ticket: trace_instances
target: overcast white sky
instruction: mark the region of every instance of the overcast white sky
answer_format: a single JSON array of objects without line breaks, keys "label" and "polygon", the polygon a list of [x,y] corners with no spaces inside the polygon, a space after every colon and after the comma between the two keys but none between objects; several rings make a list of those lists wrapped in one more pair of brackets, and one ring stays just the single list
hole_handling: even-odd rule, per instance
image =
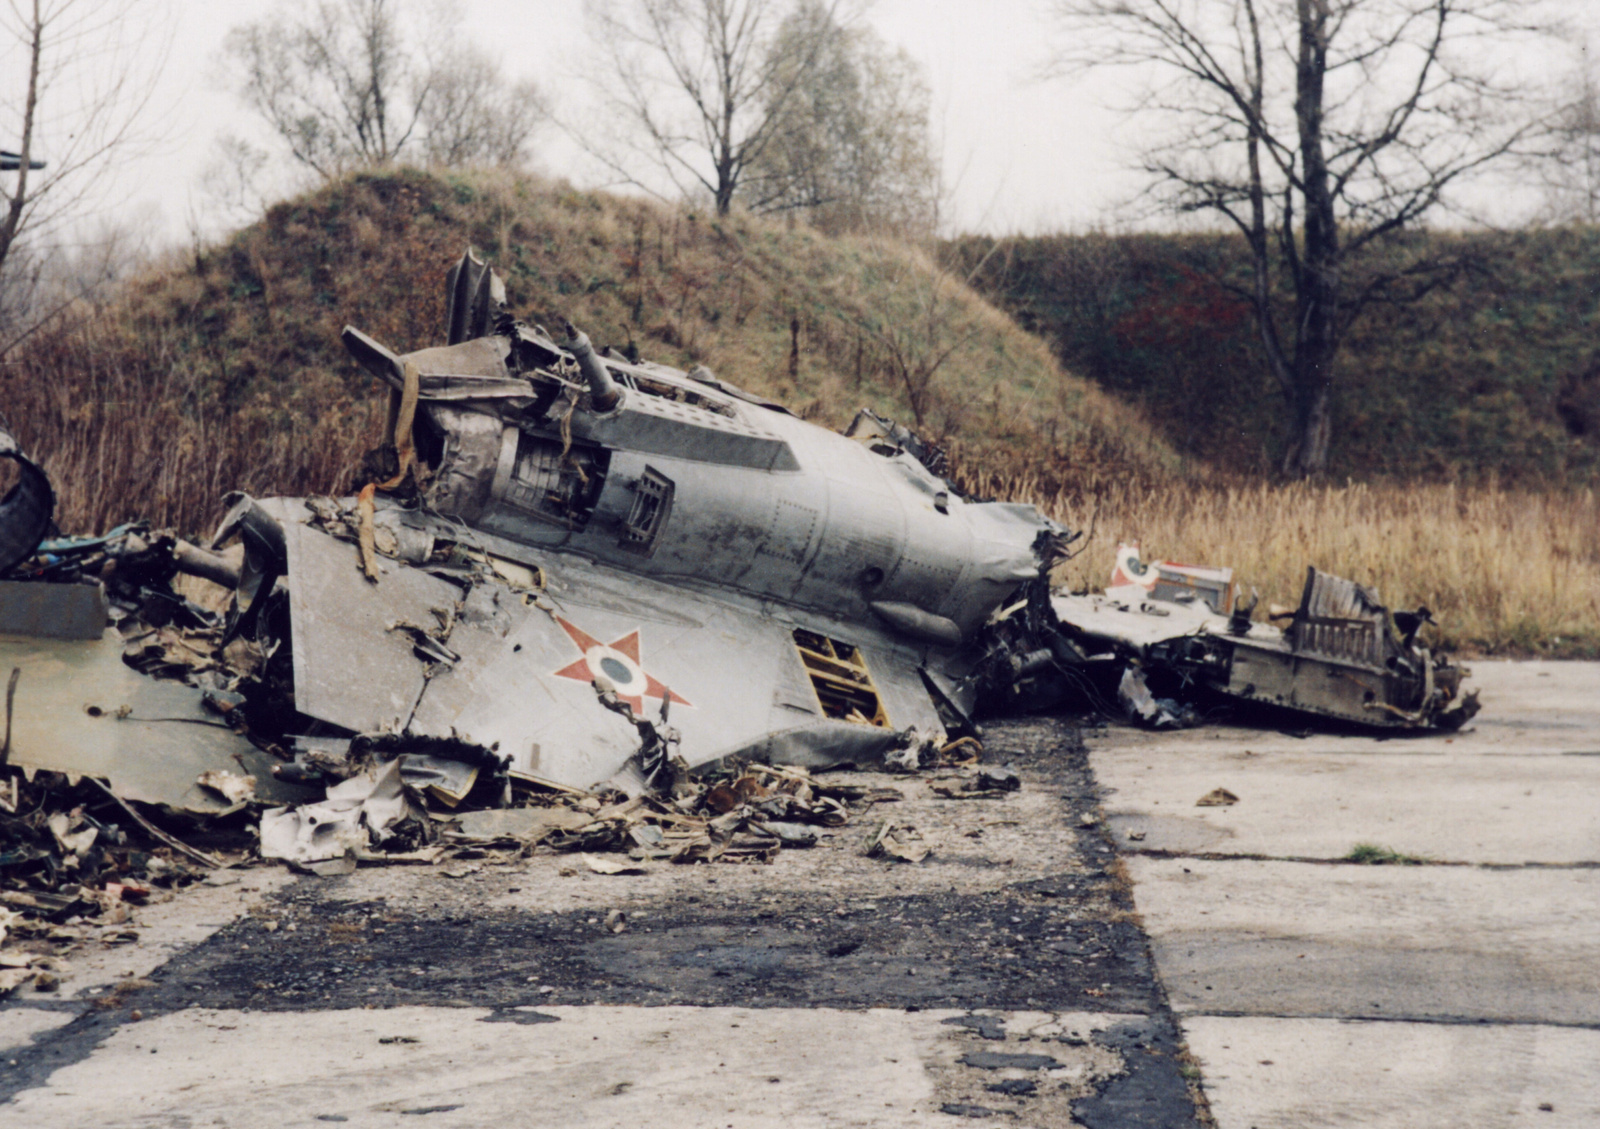
[{"label": "overcast white sky", "polygon": [[[1129,171],[1131,126],[1105,103],[1115,100],[1114,80],[1106,76],[1075,82],[1037,78],[1049,50],[1048,0],[876,0],[866,17],[887,41],[903,47],[924,66],[933,94],[933,125],[940,139],[949,196],[949,228],[1005,233],[1075,229],[1110,221],[1117,204],[1130,198],[1141,181]],[[181,235],[214,139],[220,132],[248,124],[246,114],[218,84],[222,40],[231,27],[266,15],[278,0],[139,0],[153,11],[165,4],[162,26],[171,29],[172,49],[160,81],[157,101],[169,108],[161,127],[166,139],[152,156],[124,165],[114,206],[121,215],[147,215],[169,238]],[[535,78],[554,95],[561,112],[581,112],[585,92],[575,74],[595,59],[587,42],[580,0],[460,0],[465,37],[496,51],[511,76]],[[537,160],[542,171],[588,184],[598,179],[571,144],[550,130]],[[1600,28],[1600,2],[1559,0]],[[1551,68],[1570,66],[1571,54],[1553,46]]]}]

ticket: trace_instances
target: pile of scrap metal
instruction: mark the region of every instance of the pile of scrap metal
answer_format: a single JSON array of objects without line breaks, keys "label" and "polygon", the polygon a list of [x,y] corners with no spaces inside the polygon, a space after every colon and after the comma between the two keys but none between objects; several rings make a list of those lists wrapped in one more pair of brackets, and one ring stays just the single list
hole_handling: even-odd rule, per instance
[{"label": "pile of scrap metal", "polygon": [[[237,499],[208,549],[133,522],[98,537],[50,537],[53,495],[42,471],[9,444],[21,480],[0,504],[0,532],[13,535],[0,566],[0,664],[11,671],[0,776],[0,896],[62,941],[87,914],[103,929],[126,921],[106,901],[148,897],[152,886],[193,880],[209,868],[269,857],[324,874],[346,872],[362,861],[511,860],[535,848],[583,852],[589,867],[609,873],[631,864],[596,859],[601,851],[677,862],[770,860],[781,848],[806,847],[862,810],[901,798],[897,791],[812,775],[805,764],[774,768],[729,754],[690,772],[666,712],[691,702],[642,675],[631,688],[625,664],[641,664],[637,642],[579,652],[583,679],[552,671],[591,702],[597,719],[618,718],[626,727],[618,763],[631,759],[649,787],[576,786],[521,769],[495,745],[358,718],[346,726],[305,711],[394,710],[463,659],[452,647],[498,639],[513,656],[524,648],[508,631],[518,614],[558,626],[568,647],[577,641],[533,568],[471,546],[439,545],[425,569],[400,560],[403,533],[358,500],[304,499],[305,523],[281,523],[268,512],[288,504]],[[886,729],[876,720],[884,763],[904,769],[971,762],[977,745]],[[971,769],[940,784],[963,799],[993,794],[994,771]],[[299,620],[293,594],[321,580],[326,628]],[[342,642],[353,657],[314,666]],[[659,716],[637,711],[642,699],[660,699]],[[334,557],[321,578],[305,562]],[[849,707],[857,718],[866,697],[858,690]],[[333,670],[357,682],[331,685]]]},{"label": "pile of scrap metal", "polygon": [[[1122,697],[1143,720],[1180,719],[1218,697],[1377,726],[1460,725],[1476,702],[1457,698],[1461,671],[1416,645],[1416,630],[1364,589],[1314,573],[1286,630],[1254,622],[1221,573],[1123,560],[1118,582],[1101,597],[1052,591],[1050,573],[1077,537],[1027,506],[969,499],[944,478],[943,455],[902,427],[864,411],[845,435],[827,431],[713,376],[600,352],[570,324],[558,338],[509,314],[501,281],[469,252],[448,274],[447,344],[399,356],[353,327],[343,337],[355,360],[390,389],[386,441],[363,460],[365,485],[354,498],[234,498],[207,548],[129,525],[100,538],[48,540],[50,486],[31,464],[0,506],[0,662],[15,671],[6,750],[12,763],[103,780],[116,799],[185,813],[204,828],[261,805],[259,854],[332,871],[371,857],[436,858],[469,842],[627,848],[657,858],[737,857],[807,840],[790,825],[837,821],[842,811],[807,773],[848,765],[916,768],[970,752],[983,713],[1088,706]],[[719,811],[718,781],[753,780],[774,793]]]},{"label": "pile of scrap metal", "polygon": [[[129,907],[164,895],[160,889],[192,881],[227,860],[170,836],[136,811],[131,802],[192,794],[197,807],[223,807],[221,796],[208,804],[205,781],[240,766],[229,757],[232,735],[201,706],[201,690],[139,677],[123,662],[123,637],[107,623],[142,607],[150,633],[163,632],[183,653],[182,633],[216,617],[176,596],[161,574],[175,552],[173,544],[153,544],[138,527],[126,526],[101,539],[49,539],[55,497],[47,477],[6,432],[0,432],[0,453],[14,482],[0,503],[0,676],[6,679],[4,731],[0,757],[0,993],[31,980],[40,991],[55,987],[63,951],[88,938],[112,945],[136,939],[127,929]],[[168,741],[177,728],[184,731],[177,750]]]},{"label": "pile of scrap metal", "polygon": [[1009,695],[1050,701],[1077,695],[1102,702],[1114,697],[1131,720],[1157,728],[1179,727],[1220,716],[1340,723],[1379,729],[1458,729],[1479,712],[1477,692],[1460,690],[1467,670],[1421,645],[1417,636],[1423,624],[1433,622],[1428,608],[1393,613],[1370,588],[1309,568],[1298,607],[1271,607],[1267,623],[1254,622],[1255,595],[1246,603],[1238,595],[1231,569],[1139,560],[1137,544],[1120,546],[1109,587],[1102,594],[1051,592],[1041,583],[996,617],[992,651],[977,668],[994,709]]},{"label": "pile of scrap metal", "polygon": [[[0,657],[12,663],[12,716],[0,792],[0,904],[0,944],[9,926],[14,943],[0,952],[0,993],[30,978],[50,986],[64,946],[88,938],[115,944],[126,939],[127,905],[255,856],[282,860],[321,875],[345,873],[361,862],[441,862],[464,874],[485,861],[510,862],[536,849],[579,853],[591,871],[617,874],[654,859],[678,863],[770,861],[782,848],[806,848],[865,809],[902,799],[898,790],[810,774],[806,768],[725,762],[691,780],[679,759],[664,772],[660,791],[631,797],[547,788],[505,775],[505,760],[469,742],[390,735],[283,735],[280,720],[316,729],[272,688],[272,656],[230,634],[240,615],[207,610],[227,589],[178,579],[179,590],[212,597],[199,604],[172,590],[181,570],[201,561],[209,576],[229,579],[205,551],[131,525],[104,537],[43,540],[0,584]],[[958,769],[958,776],[934,783],[964,798],[995,795],[995,778],[1016,786],[1014,773]],[[972,742],[957,742],[936,759],[941,766],[974,759]],[[68,615],[84,599],[92,614]]]}]

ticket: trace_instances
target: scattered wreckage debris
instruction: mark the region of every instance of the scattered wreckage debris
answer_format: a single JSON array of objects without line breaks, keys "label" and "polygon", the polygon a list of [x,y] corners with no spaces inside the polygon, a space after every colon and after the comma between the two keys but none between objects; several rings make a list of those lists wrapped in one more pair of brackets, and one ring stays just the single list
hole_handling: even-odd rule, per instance
[{"label": "scattered wreckage debris", "polygon": [[9,768],[0,780],[0,996],[31,982],[36,992],[54,991],[68,966],[67,954],[83,944],[118,945],[138,940],[138,933],[127,927],[131,908],[168,896],[167,891],[202,879],[213,866],[242,861],[242,851],[199,865],[163,841],[164,832],[147,839],[143,820],[92,779],[53,772]]},{"label": "scattered wreckage debris", "polygon": [[0,575],[4,575],[32,554],[51,528],[55,501],[54,491],[42,468],[24,456],[16,440],[8,431],[0,429],[0,456],[16,468],[17,480],[0,500]]},{"label": "scattered wreckage debris", "polygon": [[[1081,696],[1113,714],[1109,701],[1117,700],[1128,719],[1157,729],[1196,725],[1220,706],[1236,714],[1254,708],[1380,729],[1458,729],[1479,711],[1476,691],[1461,692],[1467,670],[1420,644],[1417,629],[1432,618],[1426,607],[1413,612],[1391,612],[1372,589],[1309,567],[1299,607],[1272,611],[1284,626],[1254,621],[1255,594],[1247,602],[1237,593],[1231,570],[1139,560],[1137,546],[1120,547],[1110,586],[1102,594],[1052,592],[1033,582],[1026,597],[998,614],[996,636],[1002,644],[979,668],[991,701],[998,691],[1027,698]],[[1042,676],[1044,690],[1029,685],[1029,675]]]},{"label": "scattered wreckage debris", "polygon": [[841,436],[710,375],[613,355],[566,322],[559,337],[510,315],[500,279],[469,253],[450,271],[447,344],[399,356],[353,327],[343,333],[351,356],[390,389],[390,422],[355,498],[227,498],[222,524],[205,546],[132,522],[97,537],[55,537],[49,479],[1,432],[0,453],[19,474],[0,511],[0,671],[9,674],[0,773],[1,882],[32,921],[123,903],[133,891],[259,857],[330,875],[370,862],[450,865],[452,875],[538,851],[571,853],[596,872],[621,873],[658,863],[761,862],[870,814],[866,854],[914,864],[933,849],[915,828],[873,811],[901,794],[842,780],[829,770],[866,766],[931,775],[933,794],[955,801],[1003,798],[1021,786],[1015,771],[979,763],[978,721],[987,714],[1063,709],[1128,712],[1149,725],[1192,724],[1219,703],[1256,704],[1375,727],[1458,727],[1477,710],[1476,695],[1459,693],[1464,671],[1417,643],[1427,612],[1391,613],[1371,590],[1310,569],[1301,602],[1282,628],[1255,621],[1227,569],[1143,562],[1126,546],[1103,595],[1054,591],[1050,575],[1079,537],[1024,506],[966,498],[948,479],[944,454],[903,427],[865,411]]}]

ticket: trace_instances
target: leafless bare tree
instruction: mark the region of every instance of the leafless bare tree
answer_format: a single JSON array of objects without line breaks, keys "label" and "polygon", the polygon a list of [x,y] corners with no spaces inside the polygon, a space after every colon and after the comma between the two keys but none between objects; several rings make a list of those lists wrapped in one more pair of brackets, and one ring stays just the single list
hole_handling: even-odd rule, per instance
[{"label": "leafless bare tree", "polygon": [[509,84],[492,55],[457,41],[451,25],[456,13],[447,3],[421,31],[402,0],[315,0],[231,31],[224,47],[237,75],[235,92],[287,146],[294,160],[328,178],[350,168],[387,163],[413,152],[434,163],[521,163],[529,137],[548,115],[544,101],[532,83]]},{"label": "leafless bare tree", "polygon": [[404,48],[398,0],[323,0],[290,15],[281,12],[265,20],[233,29],[224,48],[239,70],[239,94],[284,142],[295,159],[328,178],[353,165],[384,163],[395,158],[412,135],[427,91]]},{"label": "leafless bare tree", "polygon": [[[934,258],[892,239],[864,241],[864,286],[851,302],[840,302],[839,308],[857,310],[846,322],[862,339],[884,376],[903,393],[917,430],[928,430],[932,438],[941,443],[959,428],[958,417],[968,404],[956,377],[950,377],[946,366],[951,357],[970,346],[984,331],[984,322],[971,316],[972,307],[967,287],[973,275],[962,276],[936,262]],[[935,420],[936,408],[943,419]]]},{"label": "leafless bare tree", "polygon": [[703,191],[722,215],[731,209],[749,170],[766,154],[797,95],[840,27],[841,0],[827,0],[813,36],[778,34],[793,0],[589,0],[588,9],[596,41],[610,55],[610,66],[594,72],[603,99],[627,128],[613,143],[589,141],[590,148],[624,180],[650,188],[637,163],[662,171],[682,192]]},{"label": "leafless bare tree", "polygon": [[918,237],[930,235],[936,225],[940,184],[929,124],[929,92],[919,65],[903,50],[892,49],[868,26],[842,27],[822,0],[803,0],[781,23],[774,52],[792,67],[807,59],[806,44],[820,43],[808,74],[775,89],[788,97],[776,114],[772,139],[751,164],[745,178],[744,201],[756,212],[797,212],[828,233],[869,231]]},{"label": "leafless bare tree", "polygon": [[[69,227],[83,222],[110,190],[112,167],[151,140],[153,83],[164,61],[167,41],[157,29],[163,26],[160,7],[135,0],[12,0],[0,9],[0,141],[16,151],[15,170],[0,172],[0,357],[78,291],[51,260],[79,253],[88,264],[93,238],[66,238]],[[105,272],[87,271],[85,286]]]},{"label": "leafless bare tree", "polygon": [[1560,87],[1548,139],[1548,148],[1534,164],[1546,190],[1546,217],[1557,222],[1576,221],[1592,224],[1600,223],[1600,72],[1585,45],[1578,64]]},{"label": "leafless bare tree", "polygon": [[[1282,470],[1298,477],[1327,468],[1340,345],[1352,324],[1372,302],[1413,298],[1447,278],[1452,268],[1396,238],[1444,206],[1463,180],[1528,144],[1537,127],[1522,86],[1497,75],[1490,46],[1504,59],[1511,39],[1539,34],[1537,0],[1056,0],[1056,10],[1075,39],[1059,60],[1065,70],[1120,66],[1135,69],[1144,81],[1134,110],[1169,130],[1144,156],[1155,200],[1178,212],[1219,216],[1242,233],[1250,252],[1250,280],[1236,288],[1254,307],[1265,363],[1285,399],[1289,436]],[[1289,290],[1292,315],[1280,309],[1279,288]]]},{"label": "leafless bare tree", "polygon": [[429,163],[456,167],[475,163],[517,166],[526,162],[528,142],[551,115],[543,92],[531,81],[508,83],[493,56],[473,45],[452,45],[430,65],[427,96],[421,107],[422,150]]},{"label": "leafless bare tree", "polygon": [[213,139],[210,155],[198,178],[196,198],[191,201],[188,217],[189,236],[196,254],[221,231],[252,223],[266,212],[271,194],[265,185],[273,162],[269,151],[234,133],[226,132]]}]

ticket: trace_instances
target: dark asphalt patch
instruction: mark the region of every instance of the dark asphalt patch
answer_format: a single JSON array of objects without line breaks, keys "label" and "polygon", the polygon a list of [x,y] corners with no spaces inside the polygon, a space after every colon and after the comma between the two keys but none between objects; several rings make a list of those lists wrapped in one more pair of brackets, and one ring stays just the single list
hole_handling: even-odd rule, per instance
[{"label": "dark asphalt patch", "polygon": [[[189,1007],[289,1011],[417,1005],[488,1007],[486,1022],[541,1023],[556,1020],[536,1006],[587,1004],[811,1007],[1118,1012],[1152,1017],[1092,1038],[1121,1052],[1128,1071],[1073,1107],[1078,1120],[1094,1129],[1198,1124],[1180,1067],[1176,1032],[1110,843],[1092,819],[1099,800],[1082,743],[1065,723],[1030,718],[989,727],[990,754],[1059,797],[1062,823],[1075,830],[1080,866],[1058,877],[1025,881],[982,893],[876,896],[874,914],[838,916],[828,889],[793,889],[777,902],[664,897],[644,906],[651,930],[611,934],[589,922],[593,909],[556,912],[498,909],[442,914],[338,899],[339,880],[298,883],[276,896],[266,911],[239,919],[153,973],[135,1001],[147,1018]],[[31,1046],[14,1050],[0,1072],[0,1099],[44,1082],[55,1069],[83,1059],[130,1016],[133,1000],[117,1011],[92,1010]],[[985,1039],[1005,1039],[1004,1021],[971,1014],[954,1023]],[[945,1106],[956,1116],[991,1116],[983,1105]],[[1034,1100],[1019,1088],[1002,1092],[1020,1102]]]},{"label": "dark asphalt patch", "polygon": [[989,1040],[1002,1040],[1006,1039],[1005,1022],[1003,1017],[980,1015],[968,1015],[947,1018],[941,1021],[945,1025],[960,1027],[970,1030],[982,1038]]},{"label": "dark asphalt patch", "polygon": [[1036,1054],[1021,1054],[982,1051],[965,1053],[959,1060],[962,1064],[976,1068],[988,1070],[1011,1069],[1038,1070],[1061,1068],[1062,1064],[1052,1056]]},{"label": "dark asphalt patch", "polygon": [[1168,1129],[1175,1126],[1195,1126],[1199,1123],[1179,1058],[1181,1046],[1179,1032],[1169,1010],[1165,1008],[1143,1020],[1124,1024],[1096,1033],[1092,1041],[1121,1052],[1126,1068],[1125,1073],[1108,1081],[1096,1094],[1073,1103],[1073,1118],[1091,1129]]},{"label": "dark asphalt patch", "polygon": [[1147,1012],[1158,1005],[1145,939],[1132,922],[1076,920],[1074,908],[1008,888],[986,894],[877,897],[878,913],[866,922],[807,923],[828,912],[826,895],[775,920],[762,920],[766,903],[733,900],[714,907],[686,907],[670,902],[649,905],[652,933],[610,934],[588,923],[592,910],[540,914],[502,908],[445,920],[403,913],[380,903],[325,903],[318,884],[282,896],[270,912],[280,928],[269,934],[259,916],[238,920],[151,977],[157,984],[140,998],[147,1015],[188,1007],[302,1010],[442,1004],[503,1009],[542,1003],[780,1007],[807,1006]]},{"label": "dark asphalt patch", "polygon": [[946,1103],[941,1106],[941,1112],[955,1116],[975,1119],[992,1117],[998,1115],[1000,1111],[993,1110],[983,1106],[961,1103]]}]

